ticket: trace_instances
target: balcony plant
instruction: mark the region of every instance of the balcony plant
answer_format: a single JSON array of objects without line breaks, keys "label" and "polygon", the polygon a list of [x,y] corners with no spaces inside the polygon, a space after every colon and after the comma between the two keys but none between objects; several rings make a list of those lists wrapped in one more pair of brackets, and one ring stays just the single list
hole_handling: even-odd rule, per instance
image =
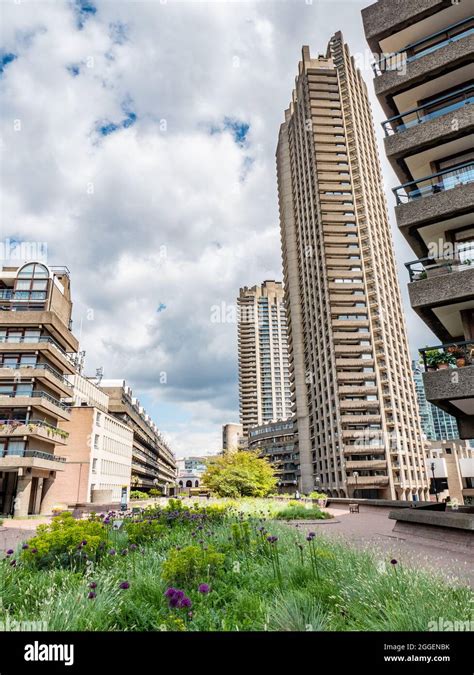
[{"label": "balcony plant", "polygon": [[454,358],[456,366],[459,368],[466,366],[466,354],[464,350],[458,346],[454,345],[448,348],[448,353]]},{"label": "balcony plant", "polygon": [[451,365],[456,365],[456,357],[452,354],[447,351],[445,352],[439,352],[439,356],[437,362],[437,369],[447,369]]}]

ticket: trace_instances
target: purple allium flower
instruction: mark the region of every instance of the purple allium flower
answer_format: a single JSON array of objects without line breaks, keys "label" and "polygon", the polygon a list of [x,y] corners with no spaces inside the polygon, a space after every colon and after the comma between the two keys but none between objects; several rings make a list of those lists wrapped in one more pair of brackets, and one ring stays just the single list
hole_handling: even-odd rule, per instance
[{"label": "purple allium flower", "polygon": [[278,537],[274,536],[268,536],[267,539],[268,542],[272,544],[277,542],[278,541]]},{"label": "purple allium flower", "polygon": [[10,565],[14,567],[15,567],[17,563],[18,562],[14,559],[10,561]]},{"label": "purple allium flower", "polygon": [[130,550],[134,551],[135,550],[137,549],[137,545],[133,543],[130,546]]},{"label": "purple allium flower", "polygon": [[87,599],[95,599],[96,597],[96,593],[92,591],[90,592],[89,592],[87,597],[89,598]]},{"label": "purple allium flower", "polygon": [[128,548],[127,550],[126,548],[122,550],[121,553],[122,556],[126,556],[128,553]]},{"label": "purple allium flower", "polygon": [[189,597],[187,597],[185,596],[179,603],[179,607],[184,608],[191,608],[192,606],[192,602]]},{"label": "purple allium flower", "polygon": [[31,548],[31,553],[33,554],[37,554],[38,552],[39,551],[35,548],[33,548],[32,550]]},{"label": "purple allium flower", "polygon": [[314,532],[309,532],[309,533],[308,537],[309,536],[312,538],[316,537],[316,533]]},{"label": "purple allium flower", "polygon": [[22,549],[25,550],[29,549],[28,543],[27,545],[26,543],[22,545]]},{"label": "purple allium flower", "polygon": [[193,613],[194,612],[190,611],[188,613],[188,618],[191,619],[193,618]]},{"label": "purple allium flower", "polygon": [[393,559],[390,561],[392,565],[397,565],[397,562],[399,562],[395,559]]},{"label": "purple allium flower", "polygon": [[14,550],[13,549],[9,549],[6,551],[6,555],[9,556],[13,554],[14,552]]},{"label": "purple allium flower", "polygon": [[112,556],[116,554],[116,553],[115,549],[111,549],[108,551],[109,555],[113,555]]},{"label": "purple allium flower", "polygon": [[130,583],[126,581],[120,583],[119,588],[123,590],[129,589],[130,585]]},{"label": "purple allium flower", "polygon": [[170,587],[164,592],[165,597],[169,598],[173,597],[176,593],[176,589],[172,587]]},{"label": "purple allium flower", "polygon": [[82,546],[86,546],[87,544],[87,540],[82,540],[81,544]]},{"label": "purple allium flower", "polygon": [[308,535],[306,538],[307,541],[310,542],[314,539],[312,537]]},{"label": "purple allium flower", "polygon": [[97,584],[96,582],[92,582],[89,584],[89,588],[93,589],[97,588]]},{"label": "purple allium flower", "polygon": [[209,593],[210,591],[210,587],[208,584],[204,583],[203,583],[199,585],[198,590],[200,593],[205,594]]}]

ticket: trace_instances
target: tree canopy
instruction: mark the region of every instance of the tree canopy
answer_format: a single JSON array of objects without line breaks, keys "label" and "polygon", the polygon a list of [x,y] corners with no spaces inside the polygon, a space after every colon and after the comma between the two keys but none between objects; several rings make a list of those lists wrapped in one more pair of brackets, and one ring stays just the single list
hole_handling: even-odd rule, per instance
[{"label": "tree canopy", "polygon": [[267,459],[259,457],[258,452],[252,451],[238,451],[217,456],[209,461],[206,471],[202,477],[202,482],[214,493],[222,497],[236,498],[245,496],[256,497],[263,497],[274,491],[277,481],[273,467]]}]

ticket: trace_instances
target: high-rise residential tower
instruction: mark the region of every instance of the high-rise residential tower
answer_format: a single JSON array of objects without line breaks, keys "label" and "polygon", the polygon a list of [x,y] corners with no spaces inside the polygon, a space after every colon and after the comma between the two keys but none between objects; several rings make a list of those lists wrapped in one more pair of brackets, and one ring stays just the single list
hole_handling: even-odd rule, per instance
[{"label": "high-rise residential tower", "polygon": [[282,282],[266,281],[261,285],[241,288],[237,302],[239,315],[238,330],[239,376],[240,415],[244,436],[247,436],[249,427],[289,417],[291,412],[286,315]]},{"label": "high-rise residential tower", "polygon": [[411,306],[436,336],[435,344],[421,348],[426,368],[423,377],[427,400],[457,418],[460,439],[474,439],[474,245],[474,117],[472,111],[474,96],[473,74],[474,22],[472,1],[426,0],[419,2],[408,0],[380,0],[362,11],[366,38],[376,58],[374,88],[386,116],[384,145],[387,157],[400,182],[394,189],[397,204],[395,210],[397,225],[413,250],[416,259],[406,262],[410,282],[408,287]]},{"label": "high-rise residential tower", "polygon": [[309,48],[304,46],[293,95],[278,137],[277,162],[282,247],[288,321],[291,382],[303,492],[320,486],[333,496],[379,497],[406,500],[427,498],[428,491],[421,426],[417,404],[386,205],[367,89],[339,32],[330,41],[326,54],[311,58]]}]

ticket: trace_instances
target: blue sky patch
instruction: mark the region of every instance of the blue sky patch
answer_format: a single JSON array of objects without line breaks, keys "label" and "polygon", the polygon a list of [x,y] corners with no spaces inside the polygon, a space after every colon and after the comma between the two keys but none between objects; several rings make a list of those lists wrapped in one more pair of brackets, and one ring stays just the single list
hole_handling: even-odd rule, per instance
[{"label": "blue sky patch", "polygon": [[128,28],[127,24],[120,21],[117,21],[109,24],[109,34],[113,43],[121,45],[125,43],[128,39]]},{"label": "blue sky patch", "polygon": [[3,74],[4,71],[6,66],[17,58],[17,55],[14,54],[10,52],[1,52],[0,55],[0,74]]},{"label": "blue sky patch", "polygon": [[244,145],[246,141],[247,134],[251,126],[248,123],[238,120],[226,117],[224,120],[224,129],[232,132],[235,142],[239,145]]},{"label": "blue sky patch", "polygon": [[74,77],[77,77],[80,73],[80,68],[77,64],[73,64],[68,66],[67,65],[67,69],[70,74]]},{"label": "blue sky patch", "polygon": [[82,29],[87,19],[92,16],[96,14],[97,10],[93,3],[88,0],[75,0],[74,4],[74,8],[76,13],[76,19],[78,28]]},{"label": "blue sky patch", "polygon": [[128,128],[134,124],[137,120],[137,116],[134,112],[129,110],[128,113],[126,110],[126,117],[118,123],[111,122],[107,120],[105,120],[96,123],[96,129],[99,134],[103,136],[107,136],[121,129]]}]

